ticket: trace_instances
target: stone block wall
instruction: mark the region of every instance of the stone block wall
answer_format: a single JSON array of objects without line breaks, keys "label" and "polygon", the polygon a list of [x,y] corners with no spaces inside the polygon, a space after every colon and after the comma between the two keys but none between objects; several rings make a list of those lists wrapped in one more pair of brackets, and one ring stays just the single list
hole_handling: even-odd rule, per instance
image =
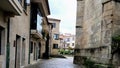
[{"label": "stone block wall", "polygon": [[[28,55],[29,51],[28,53],[29,49],[28,51],[29,47],[29,35],[30,25],[29,27],[30,23],[30,15],[29,11],[25,12],[23,11],[21,15],[22,16],[18,16],[12,17],[10,19],[10,68],[14,68],[15,66],[15,60],[16,46],[20,47],[19,48],[19,52],[17,52],[21,55],[18,57],[19,63],[18,67],[19,65],[22,66],[27,65],[28,63]],[[23,56],[22,49],[23,45],[25,48],[25,60],[22,60],[21,57]],[[16,39],[17,37],[16,38],[17,35],[21,37],[19,38],[20,40],[18,44]],[[23,43],[22,39],[24,38],[25,40],[25,45],[21,44]],[[22,63],[20,62],[25,61],[25,63],[26,64],[22,65]],[[29,6],[27,10],[31,9],[30,8]]]},{"label": "stone block wall", "polygon": [[76,29],[76,41],[75,46],[76,44],[75,48],[82,48],[85,47],[80,45],[84,43],[83,41],[82,43],[83,36],[84,38],[83,31],[83,25],[84,11],[84,2],[85,4],[84,0],[81,0],[77,2],[77,16]]},{"label": "stone block wall", "polygon": [[[94,61],[98,63],[108,64],[111,58],[111,45],[112,41],[111,39],[113,35],[115,35],[120,34],[119,32],[120,32],[119,20],[120,18],[120,2],[117,1],[117,2],[113,0],[114,1],[110,0],[83,0],[82,1],[80,0],[80,1],[78,0],[77,3],[78,4],[77,7],[77,22],[76,27],[81,26],[83,27],[81,28],[76,28],[76,42],[75,55],[74,62],[79,64],[83,62],[80,57],[87,57],[87,58],[89,57]],[[113,57],[118,57],[114,60],[119,59],[118,56],[117,55]],[[84,6],[84,9],[80,7],[79,5],[82,5],[82,7]],[[117,64],[119,62],[118,60]],[[83,2],[83,1],[84,1],[84,5]],[[82,61],[78,61],[79,60],[80,60]],[[80,17],[81,16],[83,17]]]}]

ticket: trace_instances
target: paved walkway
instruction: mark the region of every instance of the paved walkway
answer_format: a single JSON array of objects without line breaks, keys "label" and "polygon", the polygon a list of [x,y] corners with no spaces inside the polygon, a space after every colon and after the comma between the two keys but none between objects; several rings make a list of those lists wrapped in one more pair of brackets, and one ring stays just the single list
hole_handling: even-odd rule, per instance
[{"label": "paved walkway", "polygon": [[73,58],[72,57],[69,57],[65,58],[54,58],[46,60],[39,60],[41,61],[36,64],[32,65],[28,67],[25,68],[82,68],[80,66],[73,64]]}]

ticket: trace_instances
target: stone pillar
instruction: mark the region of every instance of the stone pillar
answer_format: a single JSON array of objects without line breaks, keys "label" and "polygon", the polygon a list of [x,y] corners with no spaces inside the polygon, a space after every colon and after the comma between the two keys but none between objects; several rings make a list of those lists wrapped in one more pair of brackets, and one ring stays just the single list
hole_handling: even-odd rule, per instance
[{"label": "stone pillar", "polygon": [[79,63],[81,59],[79,58],[81,58],[80,55],[77,55],[80,53],[80,49],[84,47],[83,44],[83,37],[84,39],[83,32],[83,25],[84,11],[84,0],[77,0],[77,16],[76,29],[76,39],[75,43],[76,41],[75,48],[75,52],[74,59],[74,63],[79,64]]},{"label": "stone pillar", "polygon": [[47,35],[46,39],[47,37],[45,48],[45,53],[43,55],[44,60],[45,59],[49,59],[49,34],[47,34]]}]

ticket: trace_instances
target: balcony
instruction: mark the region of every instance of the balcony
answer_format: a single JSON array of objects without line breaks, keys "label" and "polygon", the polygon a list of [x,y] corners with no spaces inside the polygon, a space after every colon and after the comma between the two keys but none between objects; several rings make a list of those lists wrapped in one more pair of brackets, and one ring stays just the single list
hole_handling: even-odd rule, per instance
[{"label": "balcony", "polygon": [[1,10],[9,13],[15,15],[20,15],[22,13],[22,9],[23,10],[21,5],[19,1],[17,0],[2,0],[0,3],[0,8]]},{"label": "balcony", "polygon": [[42,39],[42,34],[37,30],[32,29],[31,32],[32,37],[39,39]]},{"label": "balcony", "polygon": [[41,11],[43,15],[41,16],[46,16],[50,14],[49,3],[48,5],[48,0],[31,0],[32,3],[37,3],[38,5],[39,10]]}]

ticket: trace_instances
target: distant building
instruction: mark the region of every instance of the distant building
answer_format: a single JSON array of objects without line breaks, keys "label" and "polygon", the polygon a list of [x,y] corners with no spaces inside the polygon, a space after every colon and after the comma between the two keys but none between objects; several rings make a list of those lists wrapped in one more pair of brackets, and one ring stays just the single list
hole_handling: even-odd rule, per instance
[{"label": "distant building", "polygon": [[68,50],[70,47],[70,49],[74,49],[75,47],[75,35],[73,35],[69,33],[64,33],[66,34],[61,34],[60,37],[60,48],[63,49]]},{"label": "distant building", "polygon": [[50,48],[50,53],[51,55],[55,55],[58,54],[60,43],[59,35],[60,31],[59,32],[60,26],[60,20],[58,19],[50,18],[48,19],[49,23],[51,23],[53,28],[52,29],[52,40]]}]

